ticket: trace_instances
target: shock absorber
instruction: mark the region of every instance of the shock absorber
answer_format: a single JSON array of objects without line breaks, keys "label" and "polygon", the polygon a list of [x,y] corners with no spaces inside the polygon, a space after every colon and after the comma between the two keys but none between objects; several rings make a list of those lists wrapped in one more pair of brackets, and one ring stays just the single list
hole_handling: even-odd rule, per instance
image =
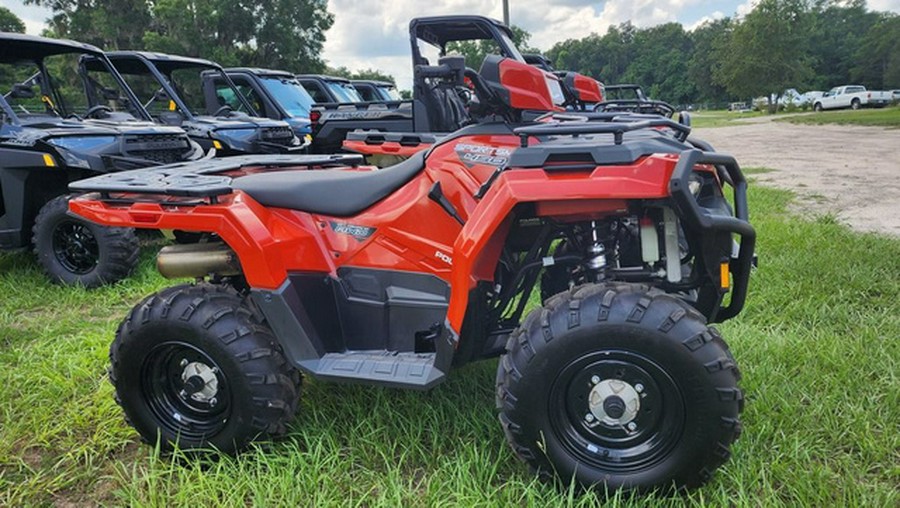
[{"label": "shock absorber", "polygon": [[586,264],[589,269],[594,272],[597,281],[604,280],[606,275],[607,260],[606,247],[601,239],[596,220],[591,220],[591,231],[592,241],[588,248],[588,259]]}]

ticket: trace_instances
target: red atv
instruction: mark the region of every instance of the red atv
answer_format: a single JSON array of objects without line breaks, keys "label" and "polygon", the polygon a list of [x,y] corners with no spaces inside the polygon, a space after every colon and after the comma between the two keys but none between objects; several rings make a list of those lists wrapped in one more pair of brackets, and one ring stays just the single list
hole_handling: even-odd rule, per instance
[{"label": "red atv", "polygon": [[[495,392],[500,422],[515,453],[544,476],[582,484],[645,490],[699,486],[729,457],[729,446],[739,436],[742,400],[736,363],[718,332],[707,324],[736,316],[745,302],[756,234],[747,220],[746,181],[733,158],[695,148],[687,127],[662,117],[561,114],[548,92],[554,75],[511,59],[488,57],[479,74],[467,69],[482,107],[492,110],[498,120],[465,127],[398,165],[376,171],[358,167],[360,156],[245,156],[108,175],[76,183],[73,188],[89,194],[71,202],[73,213],[105,225],[209,232],[219,241],[163,248],[158,261],[164,276],[196,278],[197,282],[165,289],[139,303],[121,325],[111,349],[111,379],[129,420],[144,438],[163,447],[238,449],[257,437],[282,433],[298,406],[300,371],[321,379],[427,390],[442,381],[453,367],[500,355]],[[522,110],[548,110],[542,122],[521,123]],[[733,187],[734,212],[722,192],[725,185]]]}]

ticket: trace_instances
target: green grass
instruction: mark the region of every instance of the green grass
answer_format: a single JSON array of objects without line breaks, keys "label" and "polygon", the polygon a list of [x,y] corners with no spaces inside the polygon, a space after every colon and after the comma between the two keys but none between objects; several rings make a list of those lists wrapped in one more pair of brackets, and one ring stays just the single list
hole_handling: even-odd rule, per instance
[{"label": "green grass", "polygon": [[798,124],[815,125],[836,124],[845,125],[878,126],[893,128],[900,128],[900,107],[887,107],[878,109],[842,110],[835,110],[788,117],[776,120]]},{"label": "green grass", "polygon": [[706,111],[691,112],[691,119],[692,127],[697,128],[704,128],[740,125],[740,120],[742,119],[766,116],[763,112],[753,111],[742,113],[719,110]]},{"label": "green grass", "polygon": [[608,506],[899,506],[900,474],[900,240],[851,232],[831,215],[805,222],[786,213],[789,193],[754,186],[751,191],[753,218],[759,232],[760,267],[754,274],[747,309],[739,318],[720,327],[742,367],[747,404],[743,417],[745,429],[732,458],[708,485],[685,498],[645,498],[619,495],[607,500],[594,494],[580,495],[537,483],[508,450],[492,408],[495,361],[472,365],[455,372],[449,381],[428,393],[308,382],[300,411],[286,440],[262,444],[236,458],[161,458],[124,423],[106,376],[107,349],[119,321],[142,296],[169,284],[154,273],[149,247],[136,278],[114,287],[88,292],[49,286],[27,254],[0,254],[0,478],[0,506],[42,505],[243,506],[428,506],[433,505]]}]

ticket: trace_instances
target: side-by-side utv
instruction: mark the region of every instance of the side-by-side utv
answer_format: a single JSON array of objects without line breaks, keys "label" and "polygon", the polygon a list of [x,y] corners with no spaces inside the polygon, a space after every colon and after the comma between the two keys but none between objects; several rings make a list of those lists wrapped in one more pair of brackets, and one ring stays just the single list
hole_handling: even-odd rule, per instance
[{"label": "side-by-side utv", "polygon": [[[40,262],[51,279],[57,282],[92,287],[124,278],[136,264],[138,246],[133,230],[126,228],[107,228],[67,215],[67,183],[95,175],[200,158],[204,153],[180,128],[155,125],[137,99],[99,49],[82,43],[17,34],[0,33],[0,222],[0,249],[33,248]],[[82,55],[93,59],[107,72],[103,79],[91,82],[78,72],[78,60]]]},{"label": "side-by-side utv", "polygon": [[[298,153],[306,147],[296,136],[292,128],[284,121],[261,117],[221,67],[216,63],[202,59],[151,52],[131,51],[113,51],[105,53],[135,92],[157,123],[182,127],[204,150],[215,149],[218,156],[260,153]],[[95,59],[85,58],[82,63],[83,72],[89,75],[101,75],[107,70]]]}]

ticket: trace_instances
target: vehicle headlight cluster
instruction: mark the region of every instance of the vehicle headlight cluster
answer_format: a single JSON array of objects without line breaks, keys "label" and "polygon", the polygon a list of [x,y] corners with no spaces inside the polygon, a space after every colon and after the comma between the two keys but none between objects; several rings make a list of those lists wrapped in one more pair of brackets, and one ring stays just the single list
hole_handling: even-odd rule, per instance
[{"label": "vehicle headlight cluster", "polygon": [[84,137],[63,137],[47,139],[47,143],[58,148],[58,151],[62,158],[69,167],[87,169],[91,168],[90,163],[87,157],[90,152],[94,152],[98,149],[106,146],[115,144],[118,139],[114,136],[86,136]]}]

